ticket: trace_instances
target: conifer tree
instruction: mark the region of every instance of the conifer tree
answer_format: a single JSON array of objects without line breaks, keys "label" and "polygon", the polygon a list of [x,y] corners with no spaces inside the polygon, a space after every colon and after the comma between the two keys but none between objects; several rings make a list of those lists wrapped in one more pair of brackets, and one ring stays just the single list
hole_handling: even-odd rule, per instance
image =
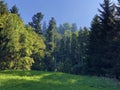
[{"label": "conifer tree", "polygon": [[55,66],[54,67],[55,63],[54,65],[55,61],[53,53],[54,54],[55,43],[54,40],[54,33],[56,29],[56,22],[54,18],[52,17],[49,23],[49,24],[46,35],[46,50],[45,63],[46,67],[48,71],[54,70]]},{"label": "conifer tree", "polygon": [[19,11],[16,5],[14,5],[10,10],[11,13],[16,14],[19,16],[20,16]]},{"label": "conifer tree", "polygon": [[29,25],[34,29],[36,33],[41,34],[42,34],[42,30],[41,23],[42,20],[44,15],[40,12],[39,12],[32,17],[32,22],[29,22]]},{"label": "conifer tree", "polygon": [[8,11],[7,4],[4,4],[4,1],[0,1],[0,13],[1,15],[7,13],[8,13]]},{"label": "conifer tree", "polygon": [[[103,4],[100,4],[100,5],[102,9],[101,11],[99,8],[100,15],[95,17],[92,23],[91,30],[92,30],[90,36],[90,50],[89,55],[90,53],[90,58],[91,64],[89,65],[93,65],[90,67],[94,67],[90,69],[92,70],[94,74],[104,75],[108,74],[110,70],[112,67],[112,63],[111,63],[113,59],[112,58],[112,49],[111,44],[112,46],[112,40],[114,36],[114,31],[115,33],[114,29],[115,21],[115,9],[114,4],[109,1],[111,0],[104,0]],[[95,44],[97,47],[96,49],[94,46]],[[99,73],[98,71],[99,69]]]},{"label": "conifer tree", "polygon": [[97,14],[93,19],[92,23],[91,24],[91,28],[89,41],[89,45],[88,49],[89,47],[88,54],[88,59],[87,66],[88,68],[87,69],[88,71],[87,72],[91,74],[100,74],[101,72],[101,66],[100,68],[101,62],[100,64],[101,61],[97,58],[101,58],[102,56],[100,52],[101,50],[100,46],[101,44],[100,43],[102,42],[101,37],[101,27],[100,20]]}]

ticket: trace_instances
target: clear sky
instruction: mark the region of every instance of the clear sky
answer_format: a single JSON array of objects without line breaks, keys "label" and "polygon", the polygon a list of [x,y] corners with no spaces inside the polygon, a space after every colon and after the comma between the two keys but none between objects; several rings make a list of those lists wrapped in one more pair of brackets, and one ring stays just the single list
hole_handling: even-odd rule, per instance
[{"label": "clear sky", "polygon": [[[80,27],[80,26],[82,27],[86,26],[89,27],[92,19],[94,16],[94,15],[98,13],[99,3],[101,3],[104,1],[102,0],[6,0],[4,1],[8,4],[9,8],[16,4],[19,9],[19,12],[25,23],[30,22],[33,15],[37,13],[38,12],[42,12],[44,15],[44,21],[48,22],[48,19],[49,21],[51,17],[54,17],[56,19],[57,23],[57,25],[62,24],[66,22],[75,23]],[[113,0],[111,1],[115,1],[117,0]]]}]

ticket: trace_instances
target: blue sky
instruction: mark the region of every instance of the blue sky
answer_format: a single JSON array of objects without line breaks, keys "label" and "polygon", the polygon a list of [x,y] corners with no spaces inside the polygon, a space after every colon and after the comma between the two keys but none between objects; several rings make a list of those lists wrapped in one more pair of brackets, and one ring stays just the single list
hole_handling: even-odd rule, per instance
[{"label": "blue sky", "polygon": [[[19,12],[25,23],[30,22],[33,15],[37,13],[38,12],[42,12],[44,14],[44,18],[43,20],[47,22],[48,22],[48,19],[49,21],[51,17],[54,17],[56,19],[57,23],[57,25],[62,24],[66,22],[75,23],[79,26],[77,27],[82,27],[86,26],[89,27],[92,19],[94,16],[94,15],[98,13],[97,9],[99,8],[99,3],[101,3],[104,1],[102,0],[6,0],[4,1],[8,4],[9,8],[16,4],[19,9]],[[111,1],[115,1],[117,0],[113,0]]]}]

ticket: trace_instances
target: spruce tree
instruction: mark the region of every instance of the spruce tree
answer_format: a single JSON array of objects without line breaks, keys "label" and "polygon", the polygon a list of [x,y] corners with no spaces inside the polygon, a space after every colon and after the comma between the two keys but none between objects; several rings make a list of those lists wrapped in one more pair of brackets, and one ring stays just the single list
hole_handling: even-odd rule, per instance
[{"label": "spruce tree", "polygon": [[104,0],[104,4],[101,4],[101,6],[103,10],[104,11],[100,10],[99,10],[101,14],[100,13],[99,19],[100,17],[101,27],[101,41],[102,39],[101,47],[99,47],[103,50],[101,52],[102,56],[101,61],[103,64],[100,65],[102,65],[101,67],[103,74],[109,74],[112,67],[112,62],[114,59],[112,54],[113,46],[112,47],[113,42],[112,42],[114,37],[115,29],[114,31],[115,21],[115,8],[114,4],[109,1],[111,0]]},{"label": "spruce tree", "polygon": [[19,11],[16,5],[14,5],[10,10],[11,13],[16,14],[19,16],[20,16]]},{"label": "spruce tree", "polygon": [[116,19],[115,17],[116,21],[115,19],[116,22],[114,26],[114,29],[112,41],[111,43],[113,43],[111,45],[112,49],[111,53],[112,52],[111,56],[113,57],[112,67],[111,71],[112,75],[113,76],[117,79],[120,80],[120,46],[119,48],[120,44],[120,0],[118,0],[118,5],[116,5]]},{"label": "spruce tree", "polygon": [[43,18],[44,15],[40,12],[39,12],[32,17],[32,22],[29,22],[29,25],[34,29],[36,33],[41,34],[42,34],[41,22]]},{"label": "spruce tree", "polygon": [[75,33],[75,31],[72,35],[71,46],[71,53],[70,57],[72,64],[72,71],[71,72],[75,74],[79,74],[80,69],[79,71],[78,66],[79,66],[78,53],[78,32]]},{"label": "spruce tree", "polygon": [[8,11],[7,4],[4,4],[4,1],[0,1],[0,13],[1,15],[7,13],[8,13]]},{"label": "spruce tree", "polygon": [[[113,59],[112,54],[112,41],[114,37],[114,34],[115,30],[114,32],[115,20],[115,9],[114,4],[109,1],[111,0],[104,0],[103,4],[100,4],[100,5],[102,9],[102,10],[99,9],[100,14],[99,17],[95,17],[92,24],[91,28],[92,32],[91,30],[90,41],[90,53],[89,51],[90,57],[90,61],[88,62],[92,61],[90,65],[92,65],[91,68],[92,66],[91,70],[92,70],[94,74],[105,75],[110,73],[110,69],[112,68],[112,63]],[[94,46],[94,42],[97,47],[97,50]],[[98,69],[99,71],[97,74]],[[100,60],[97,60],[98,59]]]},{"label": "spruce tree", "polygon": [[54,40],[55,36],[54,38],[54,33],[56,29],[56,22],[54,18],[52,17],[49,23],[49,24],[46,35],[46,51],[45,62],[46,68],[49,72],[50,71],[54,70],[55,66],[53,65],[55,65],[54,52],[55,45]]},{"label": "spruce tree", "polygon": [[80,74],[80,73],[84,74],[85,72],[85,67],[87,71],[88,68],[86,68],[87,59],[88,55],[87,54],[88,50],[89,38],[89,29],[85,27],[82,29],[82,27],[78,33],[78,53],[77,57],[78,59],[78,63],[77,67],[79,70],[80,71],[76,71]]},{"label": "spruce tree", "polygon": [[100,53],[102,49],[101,46],[101,41],[102,43],[101,36],[101,27],[100,20],[98,16],[99,15],[96,15],[93,20],[91,24],[91,28],[89,41],[88,54],[87,66],[88,68],[87,69],[88,71],[87,72],[91,74],[99,75],[101,72],[101,63],[100,62],[102,61],[98,59],[102,57],[103,57],[101,53]]},{"label": "spruce tree", "polygon": [[78,30],[77,27],[76,23],[73,23],[72,25],[71,32],[76,32]]},{"label": "spruce tree", "polygon": [[44,20],[42,27],[42,31],[44,35],[46,34],[47,30],[47,25],[45,21]]}]

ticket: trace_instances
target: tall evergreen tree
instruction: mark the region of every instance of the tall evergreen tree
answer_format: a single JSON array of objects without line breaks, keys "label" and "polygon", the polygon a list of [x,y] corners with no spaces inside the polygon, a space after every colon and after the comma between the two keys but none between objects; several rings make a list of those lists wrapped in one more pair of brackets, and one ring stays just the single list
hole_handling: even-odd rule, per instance
[{"label": "tall evergreen tree", "polygon": [[19,16],[20,16],[19,11],[16,5],[14,5],[10,10],[10,12],[18,15]]},{"label": "tall evergreen tree", "polygon": [[42,31],[44,35],[45,35],[47,31],[47,25],[45,21],[43,22]]},{"label": "tall evergreen tree", "polygon": [[49,23],[48,29],[46,35],[46,39],[47,47],[47,51],[53,52],[54,48],[54,33],[56,29],[56,22],[54,18],[52,17]]},{"label": "tall evergreen tree", "polygon": [[42,34],[41,22],[43,18],[44,15],[40,12],[39,12],[32,17],[32,22],[29,22],[29,25],[37,32],[35,33]]},{"label": "tall evergreen tree", "polygon": [[61,34],[65,34],[63,33],[65,32],[62,24],[61,23],[57,29],[57,32]]},{"label": "tall evergreen tree", "polygon": [[55,65],[54,52],[55,45],[54,40],[55,40],[54,37],[54,33],[56,29],[56,22],[54,18],[52,17],[49,23],[49,24],[46,35],[46,52],[45,61],[46,67],[48,71],[54,70],[55,66],[53,65]]},{"label": "tall evergreen tree", "polygon": [[73,23],[72,25],[71,32],[74,32],[78,30],[77,27],[76,23]]},{"label": "tall evergreen tree", "polygon": [[77,67],[79,71],[77,71],[80,75],[80,73],[83,74],[85,73],[85,69],[89,69],[87,68],[86,67],[87,59],[88,55],[87,54],[88,50],[89,38],[89,29],[85,27],[82,29],[82,27],[78,33],[78,53],[77,57],[78,59],[78,63]]},{"label": "tall evergreen tree", "polygon": [[120,0],[118,0],[118,5],[116,7],[116,24],[114,26],[113,39],[112,37],[111,48],[112,48],[111,53],[112,51],[111,56],[113,57],[112,60],[113,58],[111,73],[112,71],[112,76],[116,77],[115,78],[120,80],[120,46],[119,48],[120,44]]},{"label": "tall evergreen tree", "polygon": [[101,50],[102,54],[101,52],[102,56],[101,61],[103,63],[102,67],[101,67],[104,74],[107,74],[105,73],[109,74],[112,67],[112,62],[114,59],[112,54],[113,46],[112,47],[113,42],[112,42],[114,37],[115,29],[114,30],[115,22],[115,8],[114,4],[109,1],[111,0],[104,0],[104,4],[101,4],[101,6],[103,10],[104,11],[100,10],[99,10],[101,14],[99,18],[100,18],[101,26],[101,38],[102,42],[101,44],[102,52]]},{"label": "tall evergreen tree", "polygon": [[75,33],[75,31],[72,35],[71,44],[71,53],[70,58],[72,62],[71,65],[72,63],[72,71],[71,72],[75,74],[78,74],[79,72],[78,66],[79,62],[78,55],[78,32]]},{"label": "tall evergreen tree", "polygon": [[87,66],[88,68],[87,69],[88,71],[87,72],[91,74],[100,74],[101,72],[101,60],[97,59],[99,58],[103,57],[102,56],[101,52],[100,52],[102,48],[100,46],[102,41],[101,38],[101,27],[100,20],[98,16],[99,15],[96,15],[93,20],[91,24],[90,39],[89,40],[90,44],[89,42],[88,58]]},{"label": "tall evergreen tree", "polygon": [[8,11],[7,4],[4,4],[4,1],[0,1],[0,13],[1,15],[7,13],[8,13]]},{"label": "tall evergreen tree", "polygon": [[67,22],[68,23],[64,23],[63,25],[63,29],[66,30],[70,30],[71,32],[72,25],[71,24]]},{"label": "tall evergreen tree", "polygon": [[57,47],[55,48],[58,48],[57,54],[57,68],[56,66],[58,72],[59,71],[64,72],[64,67],[65,53],[65,41],[63,36],[61,40],[60,38],[59,49],[57,44]]},{"label": "tall evergreen tree", "polygon": [[[68,31],[68,36],[67,36],[64,39],[65,44],[64,44],[64,53],[63,53],[63,56],[64,56],[64,68],[63,69],[64,72],[66,72],[66,73],[71,73],[71,67],[72,67],[72,59],[71,59],[71,53],[72,51],[71,51],[71,36]],[[68,30],[69,31],[69,30]]]},{"label": "tall evergreen tree", "polygon": [[[90,65],[92,65],[93,68],[90,69],[92,69],[94,74],[100,74],[104,75],[108,74],[110,70],[112,67],[112,61],[113,59],[112,54],[112,50],[111,43],[112,45],[112,40],[114,36],[113,34],[114,34],[115,17],[115,9],[114,4],[109,1],[111,0],[104,0],[104,3],[100,5],[102,9],[103,10],[99,10],[100,13],[99,18],[97,15],[94,19],[92,23],[90,38],[90,53],[89,51],[90,57],[90,61],[88,62],[92,61]],[[97,50],[96,47],[95,49],[93,44],[97,45]],[[99,68],[99,73],[97,73],[98,71]],[[99,59],[99,60],[96,59],[100,58]]]}]

